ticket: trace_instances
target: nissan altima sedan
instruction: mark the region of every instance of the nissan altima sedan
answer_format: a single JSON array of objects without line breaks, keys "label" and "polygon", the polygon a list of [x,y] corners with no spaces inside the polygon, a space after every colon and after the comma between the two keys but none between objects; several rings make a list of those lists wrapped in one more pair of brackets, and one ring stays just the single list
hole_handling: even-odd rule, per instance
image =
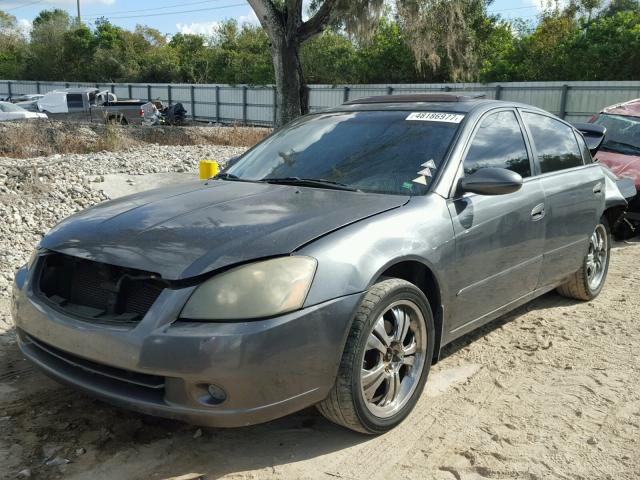
[{"label": "nissan altima sedan", "polygon": [[45,235],[28,263],[15,276],[12,309],[23,354],[53,378],[120,406],[204,425],[230,427],[264,422],[313,405],[330,420],[356,431],[375,434],[392,429],[411,413],[443,345],[554,288],[562,295],[587,301],[597,296],[606,281],[610,248],[609,226],[625,207],[625,200],[600,166],[592,161],[590,149],[579,130],[546,112],[527,105],[452,95],[370,97],[297,119],[251,149],[215,178],[112,200],[68,218]]}]

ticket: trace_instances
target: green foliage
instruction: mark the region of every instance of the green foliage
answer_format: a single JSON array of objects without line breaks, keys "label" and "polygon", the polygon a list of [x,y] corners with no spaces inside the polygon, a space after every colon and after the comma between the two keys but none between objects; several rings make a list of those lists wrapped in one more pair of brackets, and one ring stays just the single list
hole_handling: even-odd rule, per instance
[{"label": "green foliage", "polygon": [[311,84],[332,84],[353,83],[358,81],[357,55],[356,48],[353,43],[343,35],[332,31],[328,31],[323,34],[312,39],[305,43],[301,51],[301,59],[306,81]]},{"label": "green foliage", "polygon": [[552,10],[544,12],[535,29],[521,36],[513,36],[510,43],[505,37],[502,43],[504,50],[490,65],[486,65],[481,74],[483,81],[590,80],[635,80],[640,78],[640,10],[637,3],[629,0],[614,2],[594,15],[595,8],[601,3],[596,1],[590,3],[585,0],[577,4],[571,4],[563,10]]},{"label": "green foliage", "polygon": [[[30,38],[26,38],[18,27],[15,17],[0,11],[0,78],[100,82],[166,82],[252,84],[269,84],[275,81],[269,41],[262,28],[230,21],[224,22],[210,38],[188,34],[177,34],[169,39],[156,29],[138,25],[132,32],[112,24],[106,19],[97,20],[95,28],[77,24],[63,9],[43,10],[34,21]],[[629,80],[640,78],[640,2],[636,0],[572,0],[563,8],[553,7],[543,12],[536,22],[527,23],[523,20],[507,21],[486,14],[486,0],[467,0],[464,4],[465,25],[469,31],[464,40],[472,47],[466,78],[488,82],[551,80]],[[449,60],[450,54],[444,42],[438,53],[434,69],[423,63],[418,69],[419,56],[408,40],[417,27],[384,14],[382,21],[358,42],[344,32],[345,24],[336,24],[326,31],[304,43],[300,55],[306,82],[329,84],[354,83],[398,83],[450,81],[460,77]]]},{"label": "green foliage", "polygon": [[418,69],[415,56],[405,39],[403,32],[397,23],[383,19],[371,39],[359,48],[357,55],[358,61],[358,80],[362,83],[407,83],[419,81],[428,81]]},{"label": "green foliage", "polygon": [[262,28],[251,26],[246,24],[239,27],[235,21],[227,21],[220,26],[216,36],[212,38],[210,47],[214,54],[214,65],[220,69],[212,72],[216,77],[216,82],[234,84],[246,83],[251,84],[261,84],[273,82],[273,66],[267,37]]},{"label": "green foliage", "polygon": [[91,81],[93,74],[91,67],[91,62],[87,62],[87,59],[91,59],[95,50],[95,42],[92,31],[87,27],[82,25],[72,30],[64,32],[62,46],[64,59],[66,66],[66,71],[69,78],[80,81]]},{"label": "green foliage", "polygon": [[23,74],[25,61],[28,45],[25,38],[21,35],[18,29],[15,17],[0,11],[0,78],[20,78]]},{"label": "green foliage", "polygon": [[640,15],[631,11],[622,11],[610,16],[605,16],[592,23],[575,38],[572,50],[581,60],[569,74],[575,79],[594,80],[640,79]]},{"label": "green foliage", "polygon": [[72,25],[68,14],[63,9],[43,10],[34,20],[25,68],[27,77],[36,80],[44,80],[53,78],[64,79],[67,75],[64,60],[63,44],[65,35]]}]

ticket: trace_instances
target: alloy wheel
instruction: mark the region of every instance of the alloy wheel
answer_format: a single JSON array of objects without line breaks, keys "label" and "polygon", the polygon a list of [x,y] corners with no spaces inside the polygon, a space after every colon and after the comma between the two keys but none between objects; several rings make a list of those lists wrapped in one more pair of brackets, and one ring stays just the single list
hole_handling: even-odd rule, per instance
[{"label": "alloy wheel", "polygon": [[591,236],[586,261],[586,269],[588,285],[591,290],[597,290],[603,280],[606,271],[608,251],[608,235],[604,225],[599,224]]},{"label": "alloy wheel", "polygon": [[367,409],[374,415],[381,418],[388,418],[397,413],[410,399],[418,384],[424,366],[427,348],[427,335],[424,317],[417,305],[409,300],[401,300],[391,304],[377,320],[368,336],[363,356],[360,382],[363,396]]}]

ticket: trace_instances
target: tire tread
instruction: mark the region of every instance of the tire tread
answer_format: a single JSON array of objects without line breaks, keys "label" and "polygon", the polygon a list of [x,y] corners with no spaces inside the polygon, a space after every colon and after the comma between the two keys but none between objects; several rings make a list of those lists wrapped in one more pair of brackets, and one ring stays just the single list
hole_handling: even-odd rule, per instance
[{"label": "tire tread", "polygon": [[327,398],[316,405],[320,413],[330,421],[356,431],[369,434],[374,433],[364,427],[359,419],[354,407],[352,396],[351,382],[353,371],[354,360],[358,347],[358,339],[371,313],[377,304],[393,289],[409,283],[404,280],[395,278],[389,278],[372,286],[365,296],[355,315],[354,319],[341,360],[336,381]]},{"label": "tire tread", "polygon": [[[595,298],[600,292],[602,286],[595,292],[591,292],[587,285],[587,277],[586,266],[584,262],[580,269],[576,272],[563,284],[556,288],[557,293],[567,298],[585,301],[589,301]],[[607,262],[610,262],[611,232],[608,223],[605,217],[602,217],[600,221],[604,226],[608,236],[608,244],[609,251],[607,257]],[[606,271],[605,276],[602,280],[602,285],[606,282]]]}]

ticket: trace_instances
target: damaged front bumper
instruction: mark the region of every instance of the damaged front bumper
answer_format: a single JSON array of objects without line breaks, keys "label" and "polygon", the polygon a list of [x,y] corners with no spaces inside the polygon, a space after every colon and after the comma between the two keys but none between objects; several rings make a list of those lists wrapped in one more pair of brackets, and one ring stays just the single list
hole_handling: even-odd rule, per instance
[{"label": "damaged front bumper", "polygon": [[17,327],[19,345],[25,356],[53,378],[111,403],[148,414],[182,420],[204,426],[233,427],[265,422],[305,408],[325,398],[334,382],[352,316],[360,300],[360,294],[346,296],[279,317],[255,321],[219,323],[209,322],[185,322],[178,319],[179,312],[194,288],[164,290],[139,324],[129,327],[96,324],[70,317],[41,302],[31,289],[27,267],[18,272],[14,283],[12,314]]}]

